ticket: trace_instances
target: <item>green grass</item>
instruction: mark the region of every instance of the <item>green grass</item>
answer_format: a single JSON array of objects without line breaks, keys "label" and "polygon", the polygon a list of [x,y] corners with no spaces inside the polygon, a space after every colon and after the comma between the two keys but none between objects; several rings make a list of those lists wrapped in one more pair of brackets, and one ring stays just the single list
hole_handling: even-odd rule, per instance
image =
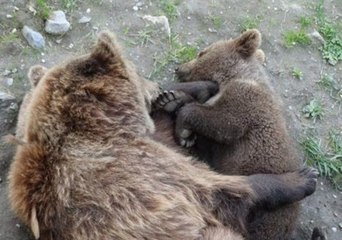
[{"label": "green grass", "polygon": [[293,68],[292,71],[292,76],[300,80],[302,80],[303,76],[303,72],[301,70],[297,68]]},{"label": "green grass", "polygon": [[324,74],[321,78],[319,82],[318,80],[318,84],[322,87],[328,90],[332,90],[336,89],[336,83],[332,75],[326,74]]},{"label": "green grass", "polygon": [[324,176],[331,180],[334,185],[338,188],[342,188],[342,145],[341,136],[335,133],[335,131],[331,131],[329,134],[327,146],[323,146],[321,140],[311,134],[305,136],[301,144],[305,153],[308,164],[317,168],[322,176]]},{"label": "green grass", "polygon": [[146,29],[143,29],[139,31],[138,32],[138,40],[140,45],[146,45],[148,42],[153,43],[153,41],[151,39],[153,33],[152,29],[148,28],[144,28]]},{"label": "green grass", "polygon": [[217,30],[221,28],[224,22],[224,19],[220,16],[209,16],[209,18],[211,21],[215,29],[217,29]]},{"label": "green grass", "polygon": [[47,0],[36,0],[36,7],[38,16],[44,20],[48,19],[49,15],[50,15],[51,9],[49,5],[47,4]]},{"label": "green grass", "polygon": [[258,28],[262,20],[262,17],[261,16],[257,16],[253,18],[249,17],[247,17],[244,19],[242,24],[241,25],[241,31],[246,31],[250,29]]},{"label": "green grass", "polygon": [[298,31],[288,31],[284,33],[284,45],[288,48],[290,48],[296,45],[307,45],[311,44],[311,40],[309,36],[306,34],[304,30],[300,30]]},{"label": "green grass", "polygon": [[15,41],[19,39],[18,33],[16,32],[11,32],[2,36],[0,36],[0,44],[7,44]]},{"label": "green grass", "polygon": [[307,16],[301,16],[299,20],[300,26],[301,24],[301,29],[305,29],[312,25],[313,21],[313,19],[311,17]]},{"label": "green grass", "polygon": [[178,18],[178,13],[177,6],[180,2],[181,1],[171,0],[161,0],[161,8],[164,13],[171,23],[172,22]]},{"label": "green grass", "polygon": [[150,73],[149,78],[158,75],[165,70],[168,65],[172,63],[179,64],[186,62],[193,59],[197,56],[197,48],[193,46],[184,45],[179,42],[178,37],[177,35],[173,35],[170,40],[170,44],[168,49],[165,54],[164,54],[160,57],[156,58],[154,64],[154,68],[152,72]]},{"label": "green grass", "polygon": [[70,11],[71,11],[76,8],[78,0],[62,0],[61,3],[62,3],[62,7],[67,10]]},{"label": "green grass", "polygon": [[325,14],[323,5],[323,1],[319,1],[321,2],[316,6],[316,25],[317,23],[319,33],[321,34],[325,41],[321,49],[323,58],[327,60],[328,64],[335,65],[342,60],[342,40],[341,33],[338,29],[338,24],[334,24],[327,18]]},{"label": "green grass", "polygon": [[304,107],[302,111],[303,112],[305,117],[313,120],[313,122],[316,122],[316,120],[321,119],[323,118],[324,114],[324,110],[323,106],[320,101],[319,101],[315,99],[313,100],[311,100],[310,103],[305,106]]}]

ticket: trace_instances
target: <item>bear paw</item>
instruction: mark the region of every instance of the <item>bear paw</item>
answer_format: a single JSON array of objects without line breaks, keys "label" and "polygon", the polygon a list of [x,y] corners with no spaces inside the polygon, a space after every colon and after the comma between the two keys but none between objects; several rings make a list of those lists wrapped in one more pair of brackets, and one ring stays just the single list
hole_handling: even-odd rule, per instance
[{"label": "bear paw", "polygon": [[155,102],[155,104],[157,107],[162,109],[167,112],[171,113],[176,111],[180,108],[186,103],[187,103],[187,97],[185,93],[180,91],[164,91],[158,96]]},{"label": "bear paw", "polygon": [[195,143],[197,138],[196,134],[194,134],[191,130],[187,129],[184,128],[184,129],[179,130],[177,135],[179,143],[182,147],[189,148],[193,146],[194,146]]},{"label": "bear paw", "polygon": [[314,168],[310,167],[305,167],[298,171],[300,172],[298,173],[301,178],[304,179],[305,189],[305,195],[308,196],[315,192],[316,188],[317,181],[319,174],[318,170]]}]

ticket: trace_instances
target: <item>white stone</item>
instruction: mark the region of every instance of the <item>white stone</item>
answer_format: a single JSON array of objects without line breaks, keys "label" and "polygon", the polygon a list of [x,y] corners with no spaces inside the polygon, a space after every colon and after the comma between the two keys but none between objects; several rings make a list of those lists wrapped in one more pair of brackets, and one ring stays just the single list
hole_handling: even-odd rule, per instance
[{"label": "white stone", "polygon": [[163,26],[163,28],[169,37],[171,36],[171,31],[168,19],[166,16],[156,16],[147,15],[143,16],[143,19],[152,22],[154,24],[159,24]]},{"label": "white stone", "polygon": [[69,30],[70,26],[70,24],[67,20],[65,15],[63,11],[57,10],[59,11],[56,11],[52,12],[45,24],[45,31],[51,34],[58,35],[64,34],[65,33]]},{"label": "white stone", "polygon": [[33,30],[27,26],[24,26],[22,32],[22,33],[24,37],[28,42],[31,47],[38,49],[44,48],[45,46],[45,41],[43,37],[40,33]]},{"label": "white stone", "polygon": [[133,6],[133,10],[136,11],[138,11],[138,6]]},{"label": "white stone", "polygon": [[83,23],[87,23],[91,21],[91,17],[83,16],[78,20],[78,23],[85,24]]}]

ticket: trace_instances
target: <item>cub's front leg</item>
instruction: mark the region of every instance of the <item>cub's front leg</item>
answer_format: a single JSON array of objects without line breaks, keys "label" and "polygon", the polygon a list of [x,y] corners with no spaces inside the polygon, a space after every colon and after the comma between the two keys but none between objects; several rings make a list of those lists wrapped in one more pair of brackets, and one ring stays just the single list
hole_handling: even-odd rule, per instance
[{"label": "cub's front leg", "polygon": [[190,147],[195,144],[196,134],[206,137],[218,143],[229,144],[233,141],[242,137],[246,132],[248,128],[248,122],[245,122],[244,119],[239,119],[227,110],[224,103],[217,102],[212,106],[204,104],[192,103],[187,104],[178,111],[176,122],[175,133],[176,139],[178,140],[179,144],[185,147]]}]

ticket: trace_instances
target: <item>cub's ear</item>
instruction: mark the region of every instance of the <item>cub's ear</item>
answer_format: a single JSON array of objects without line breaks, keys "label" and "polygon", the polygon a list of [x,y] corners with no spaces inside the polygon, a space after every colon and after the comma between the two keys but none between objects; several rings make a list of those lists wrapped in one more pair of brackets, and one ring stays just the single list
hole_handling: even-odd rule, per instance
[{"label": "cub's ear", "polygon": [[119,45],[116,41],[115,35],[107,31],[103,31],[99,34],[98,38],[97,43],[92,53],[91,54],[91,59],[95,59],[100,65],[102,64],[106,65],[108,64],[120,62],[123,63],[121,55],[122,56]]},{"label": "cub's ear", "polygon": [[42,78],[44,76],[48,69],[43,66],[39,65],[35,65],[30,68],[28,73],[28,77],[32,86],[34,87],[37,86],[37,85]]},{"label": "cub's ear", "polygon": [[254,54],[261,44],[261,34],[258,30],[254,29],[245,32],[239,37],[238,38],[234,40],[235,44],[235,48],[238,53],[244,58],[248,58]]}]

